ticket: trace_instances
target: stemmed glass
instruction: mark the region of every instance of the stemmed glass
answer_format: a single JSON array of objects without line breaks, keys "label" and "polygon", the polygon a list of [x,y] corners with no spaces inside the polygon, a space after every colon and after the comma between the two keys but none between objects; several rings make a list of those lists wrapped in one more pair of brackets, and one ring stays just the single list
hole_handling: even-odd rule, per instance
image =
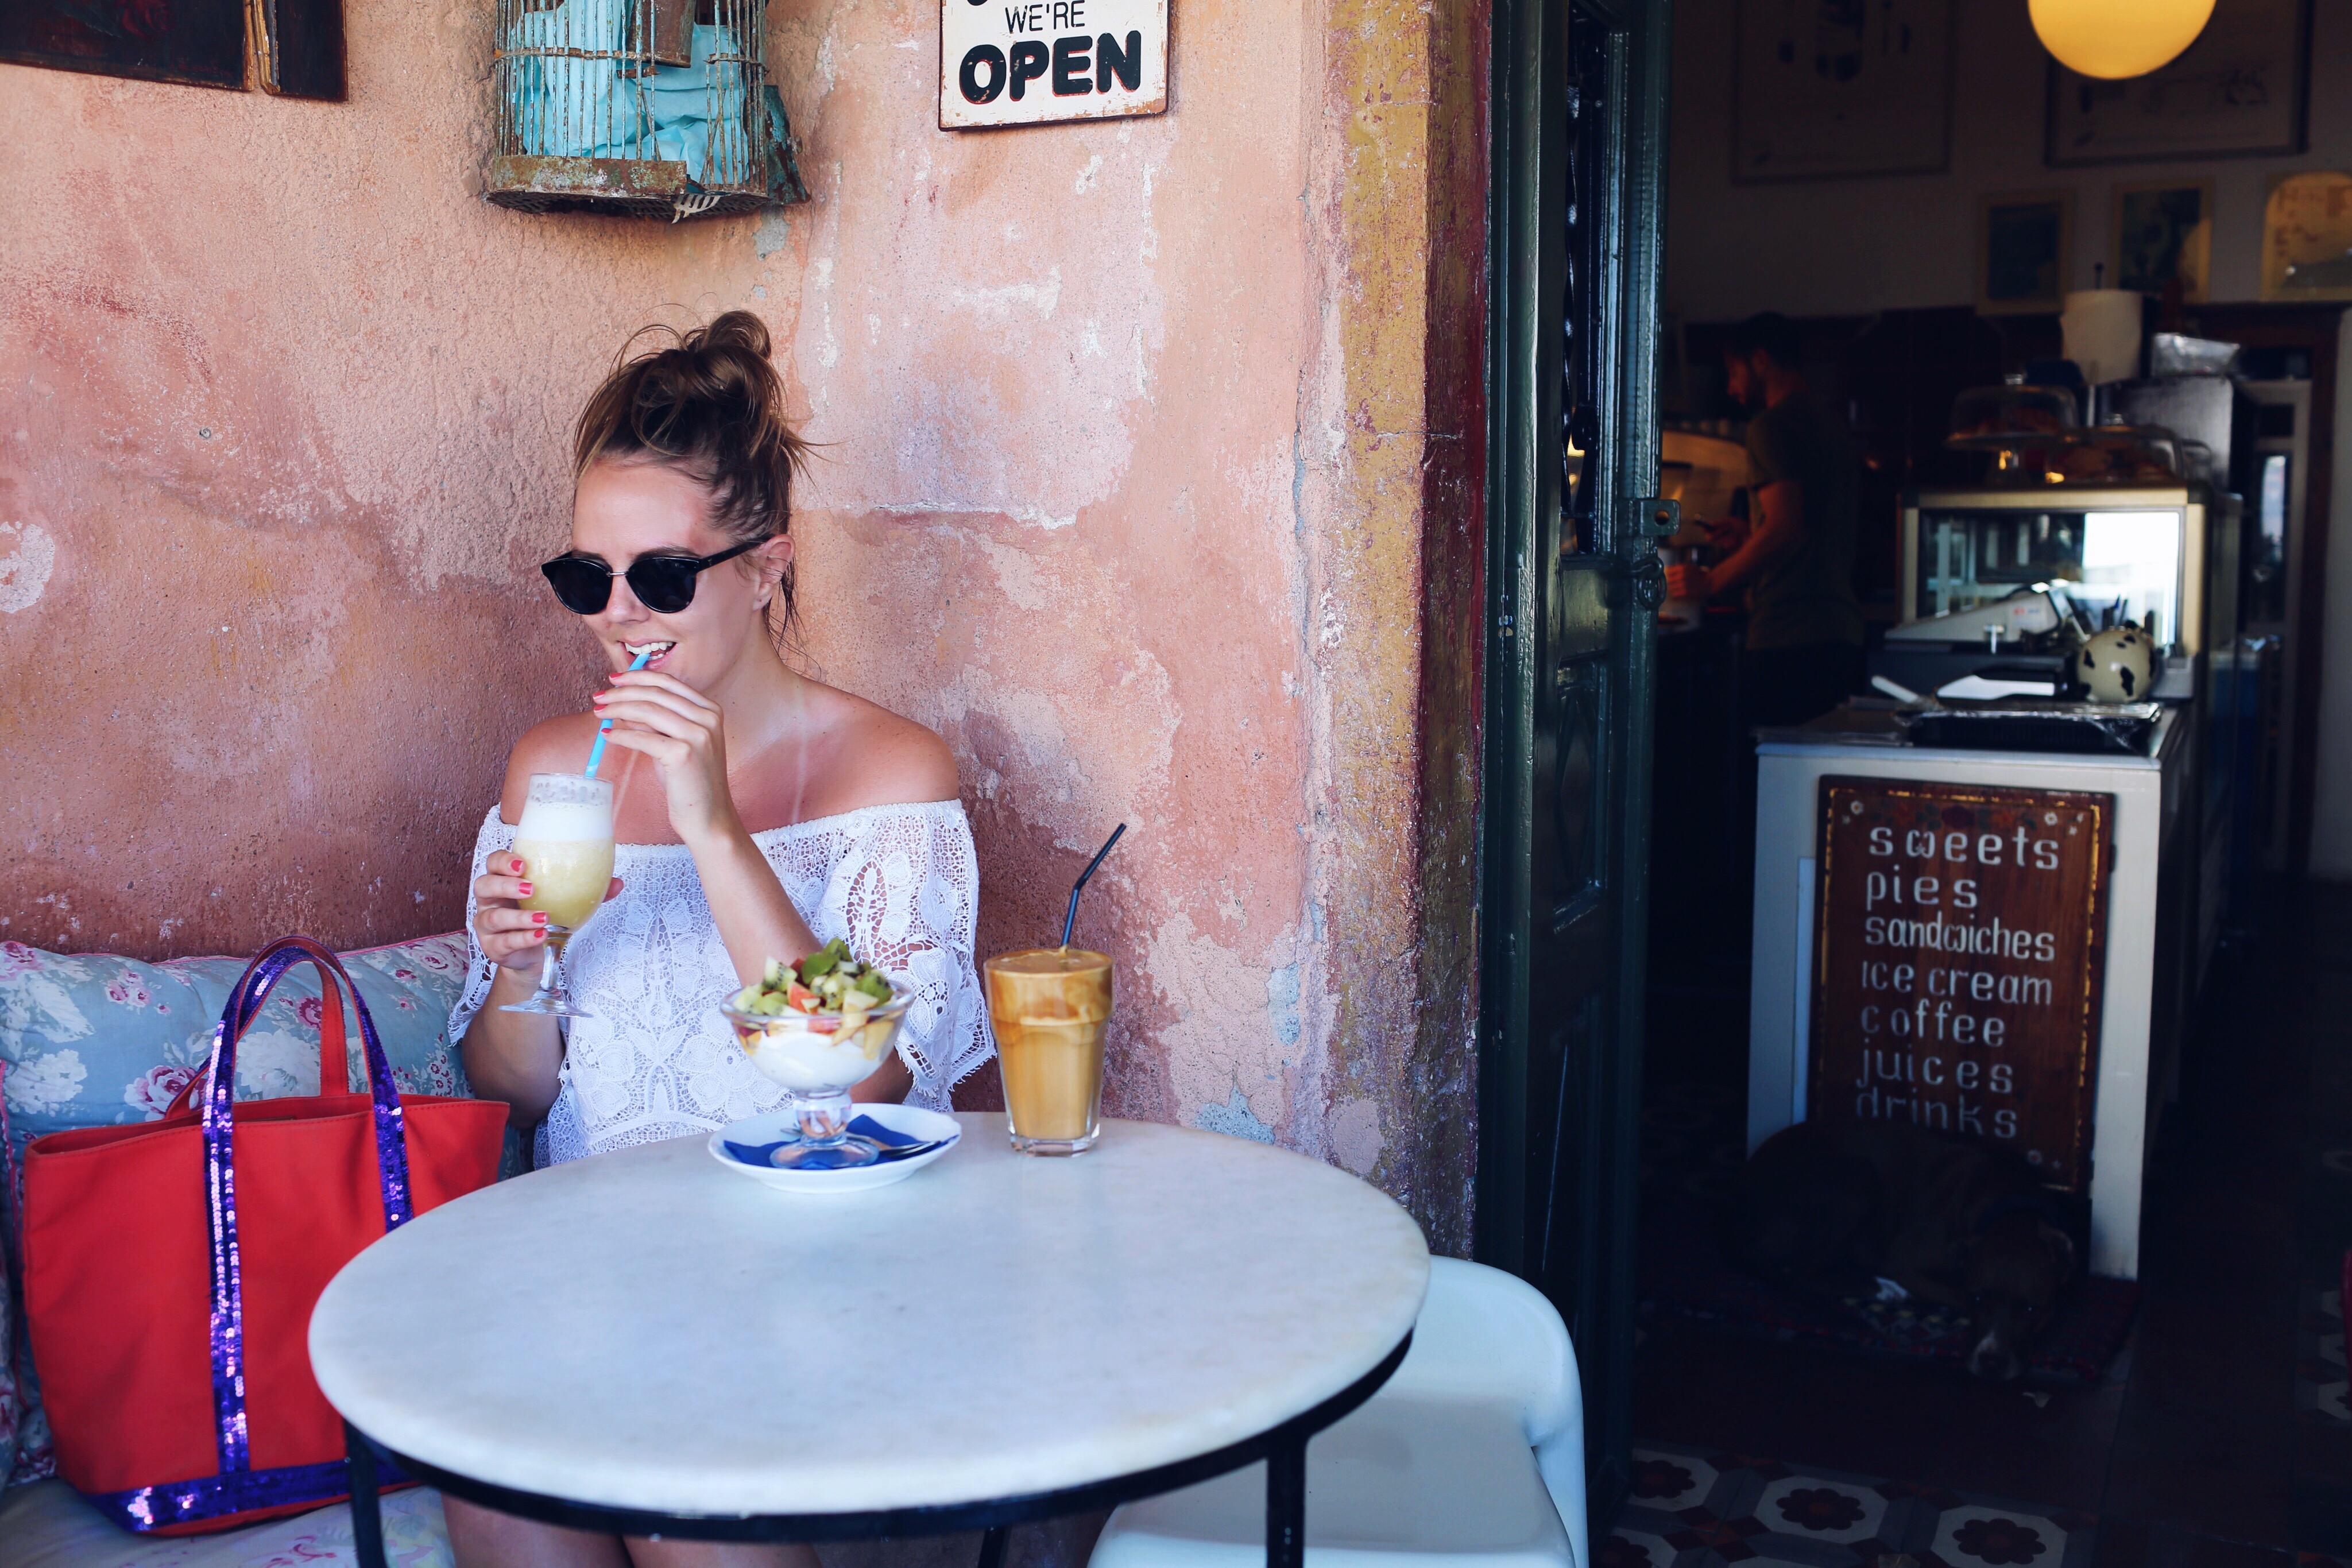
[{"label": "stemmed glass", "polygon": [[720,1010],[757,1070],[788,1092],[800,1138],[772,1153],[770,1163],[781,1168],[845,1169],[875,1164],[883,1156],[877,1144],[845,1131],[853,1108],[848,1090],[877,1070],[887,1056],[913,997],[904,991],[862,1016],[864,1022],[851,1029],[842,1014],[809,1014],[788,1009],[778,1015],[743,1011],[728,1003]]},{"label": "stemmed glass", "polygon": [[563,982],[560,959],[570,939],[604,903],[614,865],[614,783],[581,774],[533,774],[512,852],[525,862],[524,877],[533,890],[519,907],[548,915],[541,974],[535,993],[524,1002],[506,1005],[503,1010],[571,1018],[593,1017],[571,1000]]}]

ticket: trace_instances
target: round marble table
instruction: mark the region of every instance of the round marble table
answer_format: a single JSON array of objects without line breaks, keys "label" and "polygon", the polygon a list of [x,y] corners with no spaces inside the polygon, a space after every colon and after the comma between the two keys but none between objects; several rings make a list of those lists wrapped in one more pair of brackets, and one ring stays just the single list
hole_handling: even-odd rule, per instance
[{"label": "round marble table", "polygon": [[618,1152],[494,1186],[421,1216],[354,1258],[324,1291],[310,1324],[310,1357],[322,1391],[353,1430],[354,1493],[372,1500],[375,1449],[447,1491],[513,1512],[587,1528],[717,1539],[823,1539],[997,1527],[1171,1490],[1262,1458],[1269,1460],[1269,1561],[1299,1561],[1306,1439],[1370,1396],[1402,1356],[1427,1281],[1427,1253],[1417,1226],[1392,1200],[1342,1171],[1266,1145],[1153,1124],[1108,1122],[1097,1150],[1071,1160],[1013,1155],[1000,1114],[961,1113],[966,1135],[945,1158],[892,1186],[839,1197],[788,1195],[726,1172],[697,1136]]}]

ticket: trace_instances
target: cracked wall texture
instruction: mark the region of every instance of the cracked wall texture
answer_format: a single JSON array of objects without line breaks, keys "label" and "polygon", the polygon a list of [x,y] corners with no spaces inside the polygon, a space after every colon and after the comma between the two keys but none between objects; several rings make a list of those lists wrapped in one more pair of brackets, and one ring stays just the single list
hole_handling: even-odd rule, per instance
[{"label": "cracked wall texture", "polygon": [[769,319],[806,434],[824,447],[797,517],[809,667],[937,728],[955,749],[982,861],[982,952],[1051,939],[1071,877],[1116,821],[1131,830],[1091,889],[1078,935],[1120,961],[1111,1109],[1286,1143],[1369,1175],[1408,1203],[1443,1249],[1467,1247],[1472,1135],[1484,161],[1483,8],[1377,0],[1292,8],[1192,0],[1175,8],[1174,111],[1162,118],[950,136],[934,129],[937,10],[902,0],[774,0],[768,38],[814,201],[756,217],[682,224],[509,214],[480,202],[491,8],[485,0],[350,6],[352,101],[331,106],[0,66],[0,130],[20,163],[0,258],[0,648],[11,672],[0,724],[0,938],[146,956],[245,949],[293,928],[353,946],[457,925],[469,839],[519,733],[585,700],[596,664],[530,568],[563,543],[565,426],[629,329],[746,306]]}]

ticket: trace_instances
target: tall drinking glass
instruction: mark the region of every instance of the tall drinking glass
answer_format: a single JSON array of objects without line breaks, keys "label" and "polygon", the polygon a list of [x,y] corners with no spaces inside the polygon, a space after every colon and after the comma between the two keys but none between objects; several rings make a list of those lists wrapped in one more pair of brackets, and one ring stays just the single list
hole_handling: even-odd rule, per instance
[{"label": "tall drinking glass", "polygon": [[569,940],[603,904],[615,862],[613,821],[614,788],[611,781],[570,774],[533,774],[512,852],[526,862],[522,875],[533,891],[519,906],[548,915],[541,975],[535,993],[524,1002],[507,1005],[503,1010],[574,1018],[593,1017],[569,998],[560,964]]},{"label": "tall drinking glass", "polygon": [[1098,1135],[1098,1110],[1105,1067],[1105,1037],[1113,1000],[1112,961],[1107,955],[1071,947],[1027,950],[989,958],[983,968],[1013,1146],[1021,1154],[1074,1155],[1092,1148]]}]

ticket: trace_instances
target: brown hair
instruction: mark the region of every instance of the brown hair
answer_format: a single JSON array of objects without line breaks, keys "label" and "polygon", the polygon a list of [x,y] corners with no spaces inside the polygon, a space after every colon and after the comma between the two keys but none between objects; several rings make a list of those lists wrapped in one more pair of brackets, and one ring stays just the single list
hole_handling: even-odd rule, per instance
[{"label": "brown hair", "polygon": [[[710,526],[738,543],[761,542],[790,532],[792,480],[805,469],[810,448],[786,420],[782,383],[771,361],[771,338],[765,324],[749,311],[734,310],[684,333],[665,325],[647,326],[631,336],[577,420],[572,452],[574,483],[593,462],[604,458],[656,462],[677,468],[711,490]],[[782,642],[794,624],[794,570],[787,564],[779,580],[781,612],[771,607],[771,629]],[[648,335],[668,342],[631,356]]]}]

